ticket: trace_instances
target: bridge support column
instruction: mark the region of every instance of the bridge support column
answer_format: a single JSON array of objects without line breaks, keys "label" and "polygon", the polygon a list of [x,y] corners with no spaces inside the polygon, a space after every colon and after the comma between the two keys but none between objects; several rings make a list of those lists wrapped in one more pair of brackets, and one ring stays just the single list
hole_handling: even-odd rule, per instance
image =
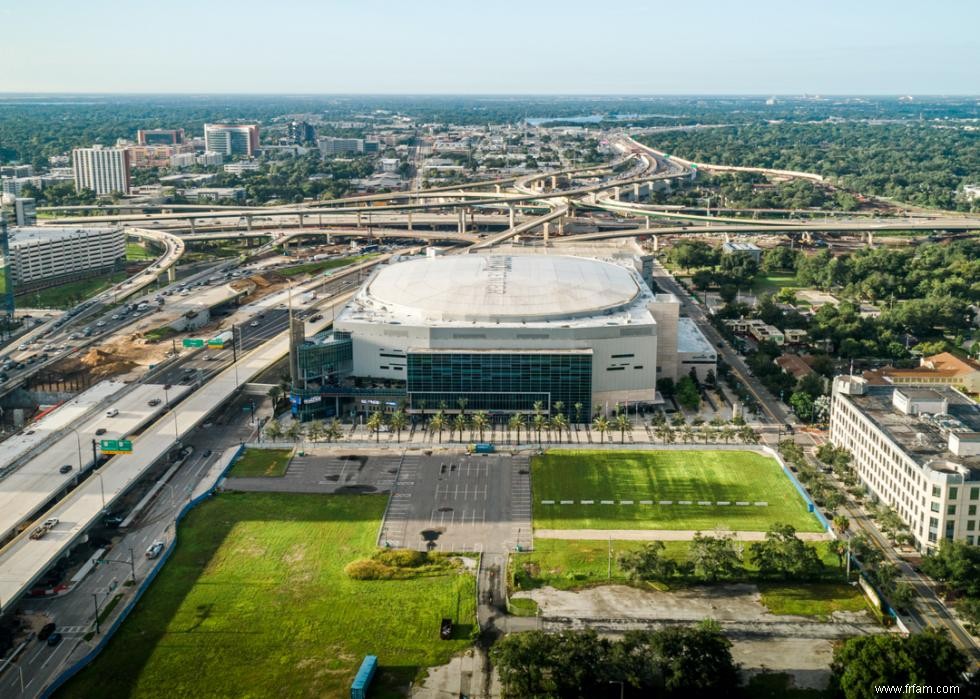
[{"label": "bridge support column", "polygon": [[412,212],[408,210],[407,217],[407,227],[409,231],[413,231],[413,219]]},{"label": "bridge support column", "polygon": [[640,183],[634,183],[633,188],[633,193],[634,201],[640,201]]},{"label": "bridge support column", "polygon": [[565,217],[563,216],[557,220],[557,234],[560,236],[564,235]]},{"label": "bridge support column", "polygon": [[867,234],[867,243],[869,247],[874,247],[873,232],[869,230]]},{"label": "bridge support column", "polygon": [[191,234],[194,234],[196,230],[195,225],[195,219],[191,217],[190,222],[190,226]]},{"label": "bridge support column", "polygon": [[550,222],[546,221],[543,225],[543,235],[544,245],[548,246],[549,242],[550,228]]},{"label": "bridge support column", "polygon": [[614,200],[619,201],[621,198],[621,187],[616,185],[613,189],[613,196]]},{"label": "bridge support column", "polygon": [[304,228],[304,221],[305,217],[303,213],[299,213],[299,228]]},{"label": "bridge support column", "polygon": [[499,184],[497,184],[493,187],[495,187],[495,193],[500,194],[502,191],[501,185]]},{"label": "bridge support column", "polygon": [[167,277],[168,283],[174,283],[176,280],[176,273],[175,266],[172,266],[167,269]]},{"label": "bridge support column", "polygon": [[655,235],[652,236],[653,245],[653,249],[654,253],[659,252],[659,236]]},{"label": "bridge support column", "polygon": [[251,216],[247,216],[245,217],[246,221],[246,227],[248,231],[252,230],[252,218]]},{"label": "bridge support column", "polygon": [[557,176],[552,174],[551,179],[551,189],[553,190],[557,189],[558,185],[557,184]]},{"label": "bridge support column", "polygon": [[458,212],[458,233],[463,236],[466,232],[466,214],[465,209],[460,209]]},{"label": "bridge support column", "polygon": [[507,204],[508,211],[509,223],[509,228],[514,228],[515,224],[515,208],[513,204]]},{"label": "bridge support column", "polygon": [[362,225],[362,215],[360,211],[356,211],[356,227],[361,229]]},{"label": "bridge support column", "polygon": [[649,230],[651,229],[650,222],[650,217],[645,215],[644,220],[644,228],[645,230]]}]

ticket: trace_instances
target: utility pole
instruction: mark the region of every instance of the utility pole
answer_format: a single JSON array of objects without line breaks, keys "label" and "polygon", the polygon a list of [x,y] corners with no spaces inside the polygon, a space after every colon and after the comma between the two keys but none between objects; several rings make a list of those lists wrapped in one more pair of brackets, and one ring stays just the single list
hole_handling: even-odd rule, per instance
[{"label": "utility pole", "polygon": [[130,557],[131,573],[132,581],[135,585],[136,581],[135,568],[135,564],[134,549],[131,547],[129,547]]}]

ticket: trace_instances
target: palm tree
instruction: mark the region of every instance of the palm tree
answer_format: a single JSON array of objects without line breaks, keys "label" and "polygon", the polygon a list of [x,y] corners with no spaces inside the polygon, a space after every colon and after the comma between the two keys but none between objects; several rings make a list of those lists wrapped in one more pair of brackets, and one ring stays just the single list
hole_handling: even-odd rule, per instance
[{"label": "palm tree", "polygon": [[443,429],[446,427],[446,418],[441,410],[434,414],[430,421],[429,426],[432,431],[437,431],[439,436],[439,442],[441,445]]},{"label": "palm tree", "polygon": [[689,425],[685,425],[681,430],[681,436],[682,440],[685,444],[692,443],[695,439],[693,428]]},{"label": "palm tree", "polygon": [[456,414],[453,420],[453,426],[458,433],[459,441],[462,442],[464,437],[464,432],[466,429],[468,424],[468,420],[465,414],[463,412]]},{"label": "palm tree", "polygon": [[302,423],[297,420],[293,420],[286,430],[286,435],[291,441],[296,442],[302,435]]},{"label": "palm tree", "polygon": [[367,424],[368,429],[376,434],[376,442],[380,442],[380,434],[381,428],[385,422],[384,414],[380,411],[373,411],[368,419]]},{"label": "palm tree", "polygon": [[532,423],[536,431],[539,445],[541,444],[541,431],[546,424],[547,420],[543,415],[539,413],[534,414],[532,419]]},{"label": "palm tree", "polygon": [[335,441],[339,441],[343,435],[343,429],[341,423],[337,418],[333,418],[327,427],[325,435],[328,442]]},{"label": "palm tree", "polygon": [[486,429],[488,422],[488,417],[486,411],[481,411],[476,412],[472,417],[472,428],[478,431],[481,444],[484,440],[484,430]]},{"label": "palm tree", "polygon": [[663,435],[665,444],[673,444],[676,440],[676,435],[675,430],[668,426],[665,426]]},{"label": "palm tree", "polygon": [[425,411],[427,403],[423,398],[422,400],[417,401],[418,410],[420,411],[423,426],[426,422],[426,415]]},{"label": "palm tree", "polygon": [[[557,432],[559,445],[562,441],[562,430],[568,427],[568,421],[563,412],[558,412],[552,417],[551,422],[552,426]],[[560,403],[556,403],[556,411],[559,404]]]},{"label": "palm tree", "polygon": [[407,425],[408,419],[404,410],[400,409],[391,415],[390,420],[390,427],[396,431],[397,444],[398,442],[400,445],[400,433],[405,427]]},{"label": "palm tree", "polygon": [[321,423],[317,421],[312,421],[307,429],[307,436],[315,445],[323,436],[323,428]]},{"label": "palm tree", "polygon": [[582,414],[584,406],[581,402],[577,402],[573,405],[575,413],[575,420],[576,424],[581,424],[582,420]]},{"label": "palm tree", "polygon": [[736,434],[736,430],[732,427],[726,426],[721,431],[721,436],[725,443],[728,444],[730,440],[734,438]]},{"label": "palm tree", "polygon": [[557,401],[553,404],[554,412],[557,414],[564,414],[565,405],[563,401]]},{"label": "palm tree", "polygon": [[533,412],[535,415],[540,414],[543,409],[543,405],[544,405],[542,401],[535,401],[533,404]]},{"label": "palm tree", "polygon": [[278,408],[279,404],[283,396],[283,391],[281,387],[277,385],[270,387],[267,395],[272,399],[274,413]]},{"label": "palm tree", "polygon": [[283,432],[280,422],[275,419],[271,419],[265,427],[265,431],[266,435],[271,441],[275,442],[282,436]]},{"label": "palm tree", "polygon": [[760,438],[757,432],[747,425],[744,425],[738,429],[738,436],[744,444],[759,444]]},{"label": "palm tree", "polygon": [[468,403],[468,398],[464,397],[457,398],[457,404],[460,410],[460,414],[465,414],[465,410]]},{"label": "palm tree", "polygon": [[834,517],[832,521],[833,528],[841,537],[850,527],[850,519],[845,515],[840,514]]},{"label": "palm tree", "polygon": [[520,445],[520,431],[525,425],[525,418],[523,414],[519,412],[510,415],[508,424],[509,428],[516,430],[516,437],[517,445]]},{"label": "palm tree", "polygon": [[606,432],[610,429],[610,422],[604,415],[600,415],[593,420],[593,428],[600,433],[600,442],[604,444]]},{"label": "palm tree", "polygon": [[613,420],[613,427],[621,432],[621,443],[625,443],[625,432],[632,432],[632,424],[627,415],[622,413],[618,413]]}]

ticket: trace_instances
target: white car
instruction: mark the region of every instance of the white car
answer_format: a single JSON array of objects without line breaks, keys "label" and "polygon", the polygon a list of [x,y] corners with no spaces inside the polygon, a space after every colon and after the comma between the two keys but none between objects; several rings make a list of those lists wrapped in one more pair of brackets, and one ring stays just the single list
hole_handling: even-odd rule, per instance
[{"label": "white car", "polygon": [[145,556],[149,559],[154,559],[160,556],[165,547],[165,543],[160,540],[156,540],[146,549]]}]

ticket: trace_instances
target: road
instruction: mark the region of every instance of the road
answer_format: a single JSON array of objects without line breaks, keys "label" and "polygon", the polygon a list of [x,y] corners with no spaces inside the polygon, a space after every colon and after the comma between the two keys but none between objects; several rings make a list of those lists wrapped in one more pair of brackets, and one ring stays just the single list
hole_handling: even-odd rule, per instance
[{"label": "road", "polygon": [[738,378],[749,390],[767,416],[777,423],[796,423],[795,419],[778,400],[773,397],[751,373],[741,357],[710,323],[701,307],[692,301],[689,294],[659,262],[655,261],[653,268],[653,278],[659,289],[677,296],[681,303],[681,314],[693,319],[707,339],[716,347],[721,358],[727,363]]}]

